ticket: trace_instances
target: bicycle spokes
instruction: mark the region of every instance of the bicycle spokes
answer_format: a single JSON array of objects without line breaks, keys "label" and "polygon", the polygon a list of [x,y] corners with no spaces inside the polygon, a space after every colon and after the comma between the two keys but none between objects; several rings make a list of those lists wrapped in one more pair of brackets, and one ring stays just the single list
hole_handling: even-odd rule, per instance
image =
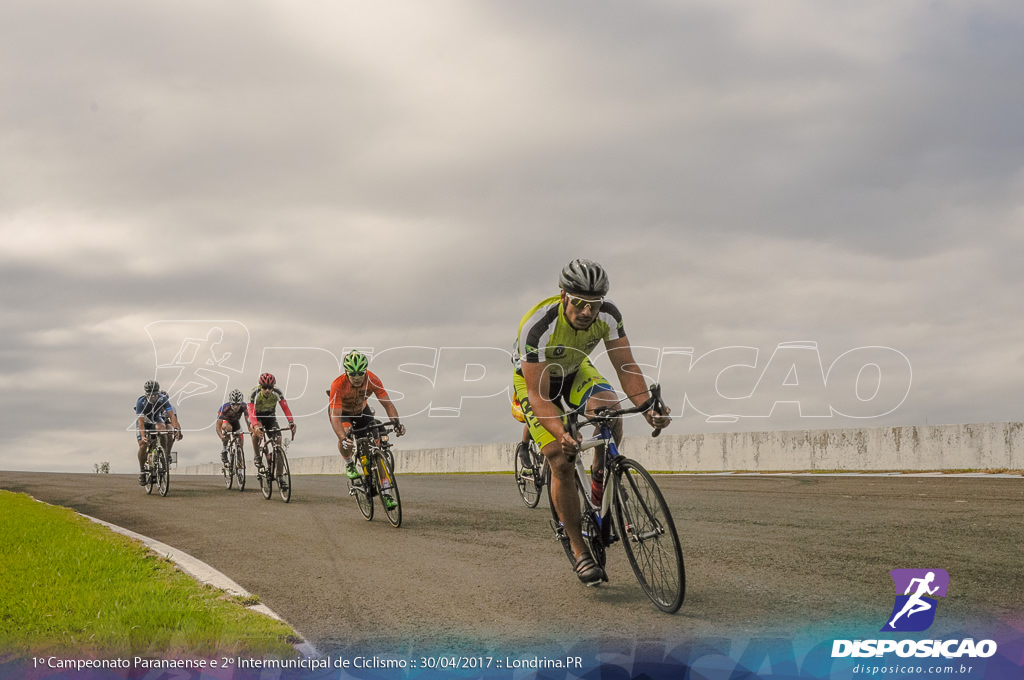
[{"label": "bicycle spokes", "polygon": [[634,461],[627,460],[617,469],[615,489],[615,514],[625,551],[638,581],[651,600],[663,611],[674,612],[681,606],[685,592],[685,575],[681,548],[669,510],[660,491],[650,474]]},{"label": "bicycle spokes", "polygon": [[652,505],[649,498],[644,498],[650,491],[650,487],[646,487],[642,490],[637,484],[636,475],[626,471],[622,476],[623,491],[621,491],[620,502],[624,520],[624,527],[629,533],[629,540],[636,542],[656,538],[665,533],[657,512],[651,510]]}]

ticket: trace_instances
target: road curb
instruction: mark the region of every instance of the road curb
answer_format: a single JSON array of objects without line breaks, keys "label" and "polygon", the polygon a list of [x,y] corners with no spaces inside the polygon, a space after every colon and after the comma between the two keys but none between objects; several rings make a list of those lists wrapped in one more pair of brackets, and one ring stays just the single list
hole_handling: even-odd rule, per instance
[{"label": "road curb", "polygon": [[[99,519],[83,514],[83,517],[142,543],[158,554],[174,562],[178,568],[202,583],[210,585],[237,597],[250,598],[255,596],[227,576],[211,566],[180,550],[151,538]],[[306,640],[304,635],[297,631],[301,641],[293,646],[303,657],[312,658],[321,656],[314,646]],[[292,625],[264,604],[246,605],[246,608],[285,623],[294,629]]]}]

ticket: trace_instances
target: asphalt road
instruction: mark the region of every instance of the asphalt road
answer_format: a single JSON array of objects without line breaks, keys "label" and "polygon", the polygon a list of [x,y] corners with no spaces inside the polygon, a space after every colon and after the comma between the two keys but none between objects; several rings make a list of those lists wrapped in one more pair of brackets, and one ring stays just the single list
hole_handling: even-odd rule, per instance
[{"label": "asphalt road", "polygon": [[658,476],[683,540],[688,596],[676,615],[661,614],[640,590],[618,545],[609,550],[609,585],[588,589],[577,582],[559,545],[551,539],[546,499],[533,511],[523,506],[511,475],[407,475],[399,478],[406,517],[400,530],[390,527],[381,515],[365,522],[339,476],[296,476],[292,501],[266,500],[252,485],[243,493],[225,490],[219,478],[174,476],[168,497],[147,496],[134,476],[0,472],[0,488],[29,494],[147,535],[184,551],[222,571],[284,617],[322,652],[440,648],[480,653],[491,648],[564,648],[577,640],[627,640],[670,644],[678,640],[856,630],[870,636],[884,624],[895,597],[889,570],[896,568],[942,568],[950,573],[950,588],[932,632],[1024,616],[1024,478],[823,476]]}]

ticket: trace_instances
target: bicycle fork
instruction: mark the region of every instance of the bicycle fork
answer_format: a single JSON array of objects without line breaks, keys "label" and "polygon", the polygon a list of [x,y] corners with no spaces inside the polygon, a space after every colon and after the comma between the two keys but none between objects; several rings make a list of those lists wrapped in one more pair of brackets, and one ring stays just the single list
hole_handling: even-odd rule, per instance
[{"label": "bicycle fork", "polygon": [[[653,524],[647,532],[637,533],[633,530],[637,528],[629,510],[628,504],[624,503],[620,504],[620,510],[622,518],[623,530],[630,543],[640,544],[652,539],[658,539],[666,534],[664,527],[655,517],[641,495],[633,487],[631,490],[642,509],[644,515],[652,520]],[[627,489],[616,489],[616,492],[625,495],[630,493],[631,483]],[[629,483],[622,478],[628,475],[617,476],[618,483],[625,486]]]}]

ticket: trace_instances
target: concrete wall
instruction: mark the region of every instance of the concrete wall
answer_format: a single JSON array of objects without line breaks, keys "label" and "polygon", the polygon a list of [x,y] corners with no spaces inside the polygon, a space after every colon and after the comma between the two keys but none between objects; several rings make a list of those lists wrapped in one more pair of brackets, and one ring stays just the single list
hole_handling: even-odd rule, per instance
[{"label": "concrete wall", "polygon": [[[625,454],[640,461],[650,470],[705,472],[714,471],[915,470],[1005,469],[1024,470],[1024,422],[769,432],[663,435],[658,438],[626,437],[622,449]],[[395,449],[397,472],[468,472],[511,471],[515,443],[506,443],[414,450]],[[340,474],[342,470],[340,455],[322,457],[289,458],[293,474]],[[219,474],[219,465],[187,466],[179,471],[186,474]]]}]

